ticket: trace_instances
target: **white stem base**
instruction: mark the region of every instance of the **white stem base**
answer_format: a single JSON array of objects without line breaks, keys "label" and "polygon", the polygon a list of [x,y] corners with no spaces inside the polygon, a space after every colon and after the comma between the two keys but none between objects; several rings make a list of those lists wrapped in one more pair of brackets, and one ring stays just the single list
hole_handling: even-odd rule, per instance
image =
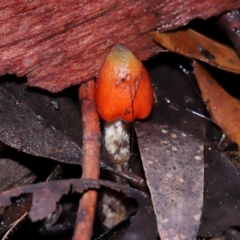
[{"label": "white stem base", "polygon": [[107,123],[105,124],[104,133],[104,144],[107,150],[112,157],[113,157],[114,161],[119,162],[124,162],[127,169],[127,161],[130,155],[130,136],[128,126],[125,122],[121,120],[118,120],[113,122]]},{"label": "white stem base", "polygon": [[[105,123],[103,138],[105,147],[111,156],[114,163],[116,162],[115,167],[118,171],[129,170],[128,161],[130,154],[130,140],[129,127],[127,123],[121,120],[114,121],[116,122]],[[121,221],[127,216],[127,211],[126,200],[125,195],[119,192],[115,192],[110,190],[106,190],[102,195],[101,199],[102,203],[102,212],[104,217],[103,224],[109,228],[114,226]],[[115,175],[116,181],[124,182],[124,180]]]}]

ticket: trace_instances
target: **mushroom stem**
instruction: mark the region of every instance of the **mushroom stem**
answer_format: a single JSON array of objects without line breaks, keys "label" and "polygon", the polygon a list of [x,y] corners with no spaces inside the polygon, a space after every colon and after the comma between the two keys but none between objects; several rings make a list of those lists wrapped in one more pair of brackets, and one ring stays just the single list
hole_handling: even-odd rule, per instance
[{"label": "mushroom stem", "polygon": [[104,132],[103,138],[105,147],[111,156],[115,164],[116,162],[117,170],[120,171],[129,170],[128,159],[130,155],[130,138],[129,127],[130,129],[129,123],[126,122],[120,119],[113,122],[107,122],[105,123]]},{"label": "mushroom stem", "polygon": [[[118,171],[123,171],[129,168],[128,161],[130,154],[130,142],[129,123],[133,123],[135,119],[144,119],[149,116],[152,108],[153,100],[153,92],[151,82],[147,71],[142,63],[129,48],[122,44],[116,44],[107,56],[100,70],[96,84],[95,100],[97,109],[99,114],[106,123],[103,136],[104,140],[104,144],[112,159]],[[104,223],[106,226],[111,227],[126,217],[127,213],[127,209],[126,205],[122,204],[124,198],[114,197],[112,193],[103,195],[103,214],[107,217]],[[117,176],[114,180],[123,182]],[[119,214],[118,217],[114,215]]]},{"label": "mushroom stem", "polygon": [[[130,128],[130,124],[120,119],[110,122],[105,122],[104,126],[103,137],[104,145],[111,157],[111,159],[114,164],[115,169],[119,171],[129,170],[129,166],[128,161],[130,154],[130,134],[129,130]],[[128,207],[125,195],[119,192],[112,191],[106,190],[101,197],[101,202],[103,203],[102,208],[102,212],[105,217],[103,221],[103,225],[107,226],[109,228],[113,227],[127,217]],[[117,176],[113,176],[114,180],[121,183],[128,184],[126,180],[121,178]]]}]

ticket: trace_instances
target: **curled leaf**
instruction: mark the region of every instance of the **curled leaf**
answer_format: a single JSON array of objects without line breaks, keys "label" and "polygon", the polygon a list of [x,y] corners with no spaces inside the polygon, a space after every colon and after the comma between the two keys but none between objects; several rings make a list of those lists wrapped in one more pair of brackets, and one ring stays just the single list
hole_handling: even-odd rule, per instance
[{"label": "curled leaf", "polygon": [[195,62],[195,73],[198,84],[202,94],[202,99],[206,106],[211,116],[215,123],[219,126],[229,139],[237,143],[238,147],[240,147],[240,131],[239,133],[240,125],[240,104],[238,100],[233,97],[222,88],[213,78],[199,63]]},{"label": "curled leaf", "polygon": [[194,58],[205,62],[211,65],[222,69],[231,72],[235,73],[240,74],[240,62],[239,58],[234,50],[227,46],[219,43],[191,29],[181,30],[172,32],[160,33],[156,31],[150,33],[150,34],[156,42],[163,46],[169,50],[183,55],[190,58]]}]

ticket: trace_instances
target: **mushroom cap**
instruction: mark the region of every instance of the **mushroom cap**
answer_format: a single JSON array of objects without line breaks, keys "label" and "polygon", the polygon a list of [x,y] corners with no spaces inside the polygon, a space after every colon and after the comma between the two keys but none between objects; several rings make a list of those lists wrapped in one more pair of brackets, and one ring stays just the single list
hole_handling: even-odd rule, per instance
[{"label": "mushroom cap", "polygon": [[144,119],[149,115],[152,109],[153,101],[153,92],[150,78],[143,64],[132,52],[129,48],[122,44],[116,44],[106,58],[101,68],[96,84],[95,99],[98,112],[103,119],[108,122],[119,119],[123,119],[128,122],[132,122],[136,119]]}]

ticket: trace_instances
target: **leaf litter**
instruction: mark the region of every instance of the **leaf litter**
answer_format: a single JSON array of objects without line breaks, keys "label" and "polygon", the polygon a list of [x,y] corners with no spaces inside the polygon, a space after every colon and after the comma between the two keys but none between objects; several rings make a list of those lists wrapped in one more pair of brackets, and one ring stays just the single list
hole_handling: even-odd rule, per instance
[{"label": "leaf litter", "polygon": [[56,209],[56,203],[61,199],[62,195],[66,195],[69,191],[77,192],[78,193],[82,193],[88,189],[98,189],[102,186],[107,187],[116,191],[121,191],[127,195],[127,197],[135,199],[138,203],[138,210],[134,216],[130,226],[127,230],[121,237],[121,239],[129,239],[129,236],[137,235],[137,239],[155,239],[157,235],[155,218],[151,204],[151,201],[148,195],[136,189],[116,183],[100,180],[95,180],[71,179],[69,180],[63,180],[41,183],[30,185],[22,186],[0,193],[0,206],[7,206],[11,204],[11,198],[19,196],[25,193],[32,193],[32,205],[29,214],[29,216],[33,222],[40,220],[47,217],[51,213]]},{"label": "leaf litter", "polygon": [[[82,165],[82,128],[80,111],[78,107],[69,96],[64,95],[64,93],[58,94],[50,94],[43,91],[27,87],[23,84],[17,83],[13,81],[14,77],[10,76],[5,76],[1,78],[0,91],[0,140],[7,145],[29,154],[40,157],[51,159],[62,163]],[[128,179],[128,180],[141,187],[144,187],[144,181],[138,177],[129,172],[119,172],[109,165],[108,156],[105,151],[101,151],[101,160],[100,165],[101,168],[114,173]]]},{"label": "leaf litter", "polygon": [[179,70],[170,68],[166,65],[159,66],[150,70],[150,75],[153,81],[157,103],[155,104],[153,112],[149,121],[142,123],[136,123],[136,131],[141,155],[148,185],[150,190],[158,225],[158,229],[161,239],[193,239],[197,236],[197,232],[200,221],[203,201],[203,183],[204,179],[203,150],[205,131],[205,119],[199,117],[186,110],[189,108],[202,112],[203,106],[201,102],[194,94],[193,90],[186,79]]},{"label": "leaf litter", "polygon": [[[178,104],[167,96],[167,97],[161,99],[162,89],[160,91],[158,85],[154,83],[157,90],[158,105],[164,104],[161,101],[166,105],[164,110],[160,110],[156,106],[151,118],[152,122],[152,129],[148,123],[136,124],[136,128],[139,139],[140,150],[143,158],[145,170],[156,212],[161,211],[157,215],[158,221],[160,222],[159,231],[162,236],[167,238],[171,235],[178,234],[182,237],[187,236],[196,236],[201,212],[202,190],[203,185],[202,181],[203,177],[203,155],[202,148],[203,136],[205,131],[203,125],[198,123],[198,120],[194,121],[200,128],[193,132],[189,127],[191,123],[187,121],[190,120],[191,116],[186,114],[187,120],[179,114],[179,119],[175,120],[179,110],[182,110],[179,103]],[[160,159],[164,159],[160,163],[164,168],[160,168],[157,172],[162,172],[162,175],[160,175],[159,182],[164,182],[161,176],[168,175],[165,180],[173,177],[173,180],[166,182],[167,187],[162,189],[168,193],[166,196],[170,197],[166,202],[171,199],[174,204],[168,206],[165,212],[168,216],[172,214],[173,218],[175,213],[180,213],[176,209],[181,209],[180,217],[177,214],[177,218],[184,216],[184,210],[187,208],[184,205],[185,197],[181,195],[181,192],[185,192],[184,184],[176,185],[175,166],[165,168],[170,172],[163,171],[166,166],[171,166],[172,162],[168,163],[165,156],[161,156],[162,153],[155,152],[153,155],[149,154],[149,149],[154,146],[152,142],[158,142],[157,131],[159,136],[163,139],[159,143],[163,149],[167,152],[166,155],[170,160],[181,159],[198,159],[200,165],[192,166],[194,170],[201,174],[192,182],[186,181],[188,186],[193,186],[188,189],[186,196],[191,196],[191,193],[193,193],[192,197],[197,200],[196,208],[191,209],[191,215],[194,219],[192,224],[189,219],[185,218],[184,219],[189,225],[185,229],[184,226],[177,227],[178,231],[169,231],[172,229],[167,218],[162,217],[162,208],[157,208],[161,205],[156,199],[155,193],[159,191],[159,187],[154,186],[154,181],[147,175],[148,170],[151,175],[156,169],[155,165],[152,169],[149,165],[148,167],[148,162],[144,160],[151,156],[153,160]],[[219,66],[226,70],[239,73],[237,61],[233,63],[234,66],[223,61],[220,65],[214,62],[216,57],[213,51],[209,51],[209,49],[202,45],[198,45],[198,51],[205,61],[214,65]],[[179,174],[183,176],[178,179],[180,183],[186,178],[185,174],[189,177],[192,173],[187,174],[187,173],[192,171],[192,167],[188,170],[181,168],[191,161],[181,162],[180,160],[178,168],[180,169]],[[197,144],[199,146],[195,149],[198,155],[188,156],[183,149],[187,149],[190,145],[192,147],[191,152]],[[186,95],[184,95],[185,104],[189,101],[192,102],[193,98]],[[51,105],[51,106],[57,110],[59,109],[54,100]],[[141,138],[145,139],[146,132],[149,136],[145,140],[146,147],[141,141]],[[184,135],[193,141],[184,142]],[[170,193],[171,185],[178,191]],[[175,227],[179,225],[180,220],[175,222]],[[200,190],[200,194],[196,194],[195,189]],[[200,179],[199,185],[193,182]],[[181,145],[181,151],[175,146],[178,146]],[[232,58],[227,58],[227,61],[231,62]],[[161,118],[161,112],[166,119]],[[170,89],[170,96],[172,93],[172,89]],[[179,75],[175,78],[179,80]],[[217,57],[221,60],[221,56]],[[201,109],[200,105],[197,109]],[[155,113],[159,110],[159,114]],[[174,114],[170,113],[174,110]],[[173,119],[172,115],[176,115]],[[177,157],[173,157],[175,153]],[[170,70],[169,75],[172,74]],[[196,137],[195,135],[201,134]],[[178,95],[178,93],[173,94]],[[156,134],[156,139],[154,138]]]}]

